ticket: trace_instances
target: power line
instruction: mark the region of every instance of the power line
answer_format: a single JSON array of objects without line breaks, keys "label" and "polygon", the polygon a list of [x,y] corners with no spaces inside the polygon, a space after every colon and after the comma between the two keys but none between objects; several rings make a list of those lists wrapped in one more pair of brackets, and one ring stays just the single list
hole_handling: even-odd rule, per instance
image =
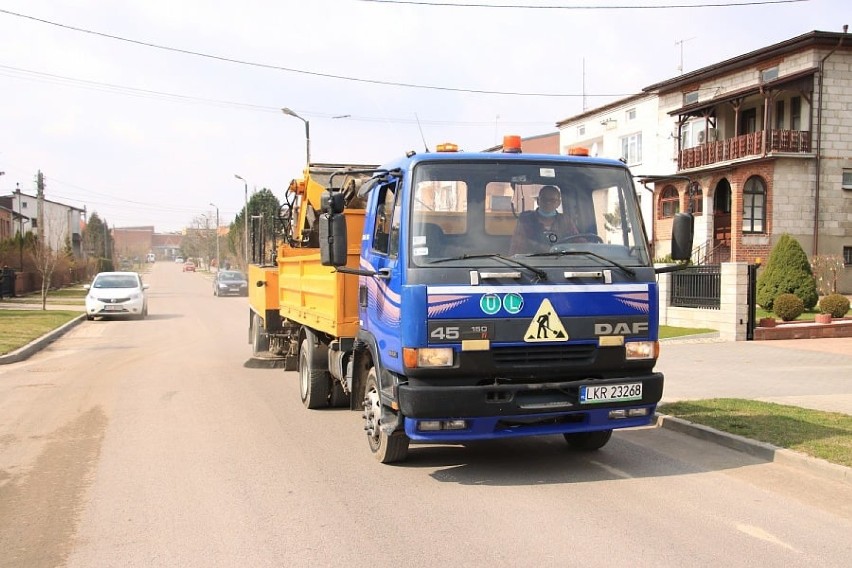
[{"label": "power line", "polygon": [[357,0],[355,1],[383,4],[396,4],[435,7],[478,8],[505,9],[573,10],[637,10],[660,9],[682,9],[705,8],[735,7],[807,2],[811,0],[773,0],[742,2],[735,2],[692,4],[642,5],[587,5],[569,6],[547,5],[516,5],[504,4],[470,3],[431,2],[408,0]]},{"label": "power line", "polygon": [[[164,100],[185,103],[199,103],[224,108],[231,107],[244,110],[280,114],[280,107],[276,107],[207,98],[125,86],[88,80],[8,66],[0,65],[0,76],[42,82],[115,94],[119,94],[157,100]],[[481,127],[491,125],[492,121],[468,121],[422,120],[420,123],[435,126]],[[345,115],[347,119],[360,122],[378,122],[400,124],[415,124],[416,120],[408,118],[387,118],[353,115]],[[342,117],[331,113],[303,112],[307,116],[333,119]],[[552,121],[523,121],[519,122],[507,122],[508,125],[529,125],[552,124]]]},{"label": "power line", "polygon": [[[72,26],[3,9],[0,9],[0,13],[17,17],[60,28],[141,46],[229,63],[332,79],[361,83],[407,88],[479,94],[525,97],[570,98],[582,97],[582,94],[505,91],[497,91],[481,89],[473,89],[369,79],[311,71],[243,60],[184,49],[166,46]],[[601,95],[602,96],[619,97],[628,96],[627,94]],[[808,1],[806,0],[777,0],[781,1]]]}]

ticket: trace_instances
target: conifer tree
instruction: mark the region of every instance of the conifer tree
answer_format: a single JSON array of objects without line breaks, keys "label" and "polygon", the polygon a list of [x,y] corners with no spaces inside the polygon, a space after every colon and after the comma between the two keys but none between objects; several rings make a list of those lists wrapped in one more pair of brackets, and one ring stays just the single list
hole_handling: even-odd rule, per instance
[{"label": "conifer tree", "polygon": [[801,299],[806,310],[812,309],[816,305],[818,298],[815,280],[806,254],[797,240],[785,232],[780,238],[771,251],[767,264],[758,278],[757,287],[757,303],[766,310],[772,310],[774,301],[777,296],[784,293],[792,293]]}]

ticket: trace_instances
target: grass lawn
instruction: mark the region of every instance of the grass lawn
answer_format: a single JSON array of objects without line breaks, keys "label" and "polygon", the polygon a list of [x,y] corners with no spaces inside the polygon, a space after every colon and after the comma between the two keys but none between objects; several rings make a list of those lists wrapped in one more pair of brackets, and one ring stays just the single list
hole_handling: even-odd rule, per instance
[{"label": "grass lawn", "polygon": [[0,313],[0,355],[9,353],[21,347],[81,315],[81,311],[49,310],[24,310],[2,309]]},{"label": "grass lawn", "polygon": [[699,334],[712,333],[718,331],[714,329],[702,328],[689,328],[669,326],[660,326],[659,333],[659,339],[665,339]]},{"label": "grass lawn", "polygon": [[[77,286],[48,291],[47,300],[48,305],[53,304],[84,305],[84,299],[87,292],[82,286]],[[35,292],[13,298],[6,298],[2,301],[14,304],[41,304],[41,292]]]},{"label": "grass lawn", "polygon": [[658,412],[723,431],[803,453],[852,468],[852,416],[846,414],[819,411],[784,405],[741,399],[706,399],[708,400],[685,401],[658,405]]}]

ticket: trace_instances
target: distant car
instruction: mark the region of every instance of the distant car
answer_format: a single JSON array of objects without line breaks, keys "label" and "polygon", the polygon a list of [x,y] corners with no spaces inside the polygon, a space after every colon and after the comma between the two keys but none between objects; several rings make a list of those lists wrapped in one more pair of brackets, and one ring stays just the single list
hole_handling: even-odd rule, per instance
[{"label": "distant car", "polygon": [[196,270],[196,266],[193,261],[188,261],[184,263],[183,267],[183,271],[186,272],[195,272]]},{"label": "distant car", "polygon": [[182,257],[176,257],[175,259],[175,263],[184,263],[184,258]]},{"label": "distant car", "polygon": [[148,285],[143,283],[139,274],[135,272],[101,272],[96,275],[91,284],[83,287],[88,291],[85,298],[86,318],[91,321],[98,316],[104,317],[129,316],[144,319],[148,313],[147,293]]},{"label": "distant car", "polygon": [[248,296],[248,282],[246,277],[241,271],[225,270],[217,272],[213,280],[213,292],[215,296],[224,296],[229,295]]}]

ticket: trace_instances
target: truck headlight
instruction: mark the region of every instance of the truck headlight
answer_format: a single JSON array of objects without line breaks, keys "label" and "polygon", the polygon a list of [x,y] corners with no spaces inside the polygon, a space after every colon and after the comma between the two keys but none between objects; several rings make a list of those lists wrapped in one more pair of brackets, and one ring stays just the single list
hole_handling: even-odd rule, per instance
[{"label": "truck headlight", "polygon": [[403,348],[403,358],[405,366],[409,368],[422,368],[449,367],[453,365],[453,349],[448,347],[441,348]]},{"label": "truck headlight", "polygon": [[625,355],[627,360],[644,360],[657,359],[659,352],[659,343],[655,341],[629,341],[625,343]]}]

